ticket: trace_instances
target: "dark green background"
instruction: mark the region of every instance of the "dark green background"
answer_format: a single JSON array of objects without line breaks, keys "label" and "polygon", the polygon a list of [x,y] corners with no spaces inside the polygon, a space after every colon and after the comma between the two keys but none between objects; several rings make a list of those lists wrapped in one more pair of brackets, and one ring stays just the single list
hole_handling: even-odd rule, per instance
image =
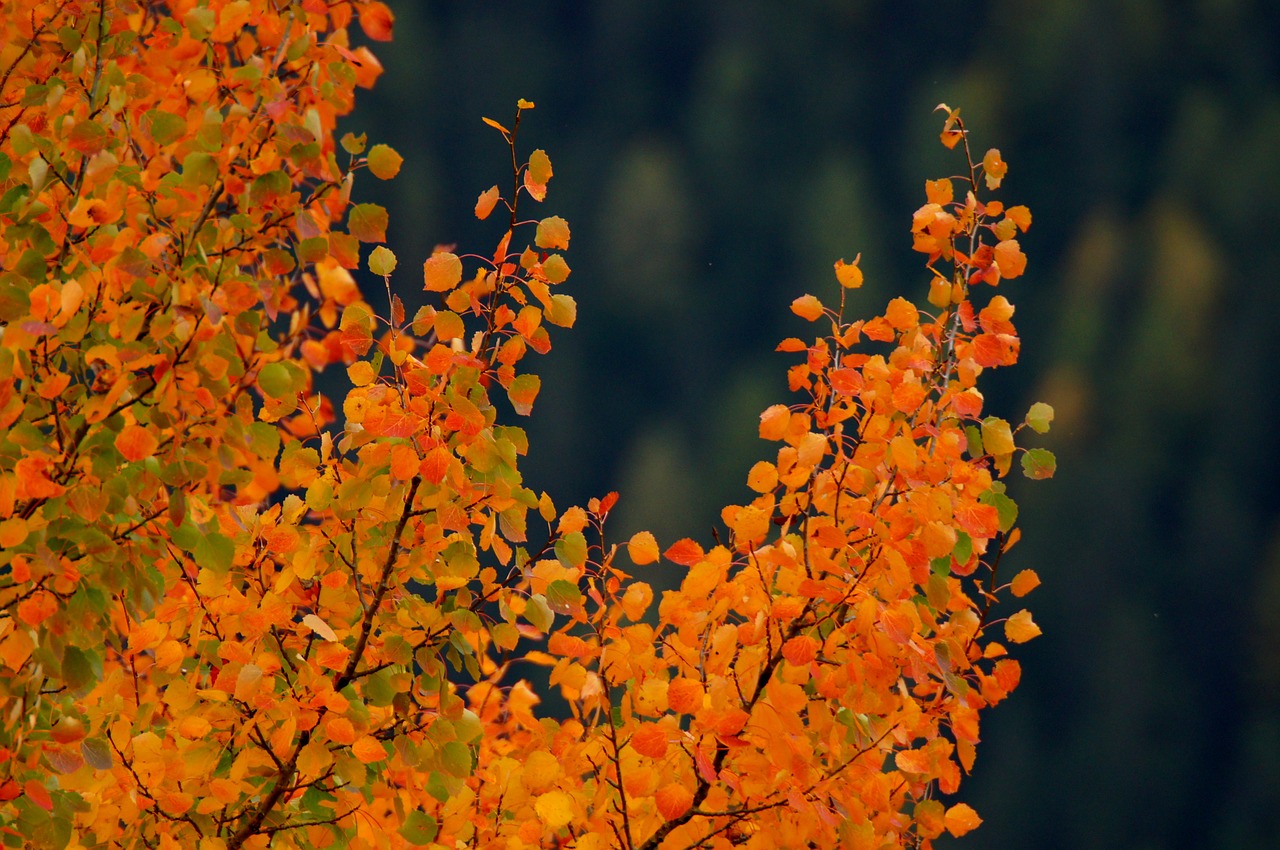
[{"label": "dark green background", "polygon": [[388,71],[348,124],[406,156],[404,172],[390,185],[362,178],[356,197],[388,204],[405,297],[420,304],[417,265],[437,242],[489,254],[499,233],[470,214],[479,192],[511,178],[501,139],[479,117],[509,121],[519,96],[538,102],[522,129],[524,151],[545,147],[557,169],[545,209],[572,224],[569,290],[579,301],[579,323],[537,367],[545,382],[530,429],[526,479],[563,507],[617,488],[623,495],[611,532],[619,539],[648,526],[666,543],[686,534],[708,541],[721,505],[746,499],[745,470],[768,450],[755,436],[758,411],[787,397],[779,338],[812,333],[786,306],[803,292],[835,296],[832,261],[862,252],[868,283],[852,304],[867,315],[898,293],[922,303],[928,277],[907,233],[926,178],[956,172],[956,162],[937,142],[939,101],[962,107],[979,152],[998,146],[1011,168],[1001,198],[1032,207],[1028,275],[1007,284],[1024,344],[1020,367],[984,377],[990,409],[1017,420],[1036,399],[1055,405],[1059,419],[1046,442],[1059,456],[1059,475],[1050,483],[1015,482],[1025,534],[1015,562],[1038,570],[1046,584],[1029,599],[1045,636],[1018,650],[1026,675],[1015,697],[986,716],[976,773],[963,792],[987,821],[965,846],[1011,848],[1249,848],[1274,846],[1280,799],[1280,541],[1277,497],[1280,342],[1276,196],[1280,190],[1280,12],[1265,0],[1012,0],[966,3],[812,0],[394,3],[397,42],[376,47]]}]

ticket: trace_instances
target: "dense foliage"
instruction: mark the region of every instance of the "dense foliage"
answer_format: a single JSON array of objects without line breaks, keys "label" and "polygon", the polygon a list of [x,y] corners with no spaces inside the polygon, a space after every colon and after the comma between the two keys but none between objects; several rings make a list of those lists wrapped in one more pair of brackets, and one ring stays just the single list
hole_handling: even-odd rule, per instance
[{"label": "dense foliage", "polygon": [[[512,174],[478,199],[475,215],[498,223],[496,247],[482,255],[438,247],[423,265],[423,288],[436,300],[407,317],[394,253],[379,244],[362,259],[386,291],[362,295],[350,271],[361,265],[363,244],[383,243],[389,218],[381,206],[351,199],[356,175],[392,179],[401,155],[361,137],[333,138],[358,86],[371,85],[381,69],[367,48],[353,48],[347,27],[390,38],[393,16],[380,1],[278,6],[265,0],[166,3],[13,0],[0,7],[0,829],[8,846],[925,846],[942,833],[965,834],[981,821],[966,803],[943,804],[973,765],[981,712],[1016,688],[1021,670],[993,634],[1017,644],[1039,633],[1029,613],[993,609],[1000,594],[1021,597],[1039,580],[1000,561],[1018,539],[1015,506],[1001,481],[1015,463],[1032,479],[1053,475],[1048,451],[1015,444],[1015,435],[1048,430],[1051,408],[1035,404],[1017,427],[984,411],[982,372],[1018,360],[1012,305],[992,288],[1023,273],[1027,208],[988,199],[1008,169],[997,149],[975,159],[959,112],[946,107],[941,142],[961,155],[959,175],[926,183],[926,203],[911,218],[914,248],[929,258],[928,309],[895,297],[878,316],[847,319],[848,295],[863,284],[858,260],[835,264],[839,303],[798,298],[791,311],[816,325],[815,338],[783,340],[778,349],[800,356],[786,376],[799,401],[771,406],[760,417],[759,436],[778,445],[746,478],[755,498],[721,513],[725,532],[712,546],[684,538],[663,550],[646,531],[617,546],[605,534],[616,493],[584,507],[556,507],[520,477],[518,459],[528,450],[515,418],[531,412],[540,388],[525,359],[551,349],[550,326],[572,326],[577,302],[567,294],[569,223],[555,215],[528,216],[544,202],[554,170],[545,152],[518,146],[523,100],[510,127],[486,119],[509,147]],[[548,666],[566,716],[537,716],[539,697],[510,665],[519,658]],[[679,588],[656,597],[640,574],[661,557],[685,569]],[[315,373],[345,366],[351,388],[336,407],[315,388]]]}]

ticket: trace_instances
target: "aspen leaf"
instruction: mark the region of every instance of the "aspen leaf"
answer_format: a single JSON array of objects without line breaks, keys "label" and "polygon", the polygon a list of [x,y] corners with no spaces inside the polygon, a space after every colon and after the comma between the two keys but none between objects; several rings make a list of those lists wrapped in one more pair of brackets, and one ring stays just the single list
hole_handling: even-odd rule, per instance
[{"label": "aspen leaf", "polygon": [[778,485],[778,470],[773,464],[766,461],[759,461],[752,466],[747,478],[747,484],[749,488],[758,493],[766,493],[771,491]]},{"label": "aspen leaf", "polygon": [[1024,643],[1033,639],[1042,633],[1040,628],[1035,624],[1029,611],[1024,608],[1007,619],[1004,628],[1006,639],[1013,643]]},{"label": "aspen leaf", "polygon": [[550,631],[554,622],[554,613],[543,594],[533,594],[527,601],[524,612],[524,616],[527,621],[540,631],[545,633]]},{"label": "aspen leaf", "polygon": [[806,666],[816,658],[819,645],[815,639],[806,635],[799,635],[790,639],[783,644],[782,651],[783,657],[791,664],[797,666]]},{"label": "aspen leaf", "polygon": [[569,249],[570,233],[568,223],[562,218],[558,216],[553,216],[540,221],[537,226],[535,236],[535,246],[546,249],[560,249],[565,250]]},{"label": "aspen leaf", "polygon": [[633,535],[627,543],[628,555],[635,564],[643,566],[657,561],[660,556],[660,550],[653,533],[646,531],[641,531]]},{"label": "aspen leaf", "polygon": [[399,172],[404,158],[390,146],[383,144],[377,144],[370,149],[367,158],[367,164],[371,173],[380,180],[389,180],[395,177]]},{"label": "aspen leaf", "polygon": [[563,773],[560,762],[551,753],[541,750],[535,750],[526,759],[519,779],[526,789],[533,792],[539,792],[553,784]]},{"label": "aspen leaf", "polygon": [[642,755],[650,758],[659,759],[666,755],[668,748],[668,739],[666,729],[658,724],[648,723],[639,727],[633,734],[630,740],[632,748]]},{"label": "aspen leaf", "polygon": [[115,440],[115,448],[129,461],[138,461],[153,455],[158,447],[158,441],[151,431],[138,425],[127,425],[117,436]]},{"label": "aspen leaf", "polygon": [[944,820],[947,831],[956,837],[960,837],[978,827],[983,822],[974,809],[965,803],[959,803],[947,809]]},{"label": "aspen leaf", "polygon": [[388,214],[386,209],[376,204],[368,203],[353,205],[348,218],[348,232],[361,242],[380,242],[385,241],[388,222]]},{"label": "aspen leaf", "polygon": [[518,110],[530,110],[535,108],[536,104],[533,102],[523,98],[519,98],[517,102]]},{"label": "aspen leaf", "polygon": [[824,309],[822,303],[813,295],[806,294],[794,300],[791,305],[791,309],[793,313],[808,321],[814,321],[823,315]]},{"label": "aspen leaf", "polygon": [[1056,459],[1051,451],[1041,448],[1033,448],[1023,454],[1020,460],[1023,473],[1028,478],[1037,480],[1051,478],[1056,470]]},{"label": "aspen leaf", "polygon": [[858,264],[860,256],[851,263],[847,263],[842,259],[837,261],[834,266],[837,280],[842,287],[852,289],[861,287],[863,283],[863,274]]},{"label": "aspen leaf", "polygon": [[576,323],[577,307],[575,299],[570,295],[558,293],[550,297],[550,303],[546,306],[545,315],[547,321],[558,326],[569,328]]},{"label": "aspen leaf", "polygon": [[1030,210],[1025,206],[1018,205],[1008,208],[1005,212],[1006,219],[1010,220],[1016,225],[1018,229],[1024,232],[1031,226],[1032,220],[1032,216]]},{"label": "aspen leaf", "polygon": [[704,552],[701,546],[695,541],[689,538],[684,538],[673,544],[664,554],[667,559],[682,566],[691,567],[704,558]]},{"label": "aspen leaf", "polygon": [[1027,258],[1022,252],[1018,241],[1014,239],[1008,239],[998,243],[994,250],[994,259],[1002,277],[1010,279],[1022,275],[1026,268]]},{"label": "aspen leaf", "polygon": [[446,252],[441,252],[434,255],[424,263],[424,288],[429,291],[445,292],[451,290],[461,282],[462,276],[462,265],[460,260],[456,255]]},{"label": "aspen leaf", "polygon": [[414,846],[426,846],[432,844],[438,833],[438,824],[435,818],[419,809],[409,811],[398,833],[410,844]]},{"label": "aspen leaf", "polygon": [[482,122],[491,127],[498,130],[500,132],[505,136],[510,136],[510,131],[500,123],[493,119],[486,117],[482,117]]},{"label": "aspen leaf", "polygon": [[359,21],[362,29],[369,38],[376,41],[391,41],[393,33],[394,15],[387,5],[379,0],[359,6]]},{"label": "aspen leaf", "polygon": [[320,617],[313,613],[305,615],[302,619],[302,624],[306,626],[322,638],[327,641],[333,642],[338,640],[338,636],[330,626]]},{"label": "aspen leaf", "polygon": [[553,284],[560,283],[567,279],[570,273],[570,269],[566,262],[560,254],[551,254],[542,264],[542,270],[543,276],[548,282]]},{"label": "aspen leaf", "polygon": [[527,416],[531,413],[533,404],[539,392],[541,384],[537,375],[525,374],[517,377],[508,388],[508,397],[516,413]]},{"label": "aspen leaf", "polygon": [[539,795],[536,799],[534,807],[538,818],[549,827],[553,829],[559,829],[569,824],[575,818],[575,808],[573,798],[564,791],[555,790]]},{"label": "aspen leaf", "polygon": [[1036,432],[1042,434],[1047,433],[1050,429],[1050,424],[1054,418],[1054,409],[1048,404],[1038,401],[1031,406],[1025,418],[1026,424]]},{"label": "aspen leaf", "polygon": [[[653,596],[651,587],[646,582],[633,582],[628,585],[620,603],[624,614],[634,622],[638,622],[643,618],[645,613],[652,602]],[[655,542],[654,547],[654,560],[657,560],[657,547]]]},{"label": "aspen leaf", "polygon": [[530,156],[527,173],[534,184],[545,185],[553,175],[552,165],[549,158],[544,150],[536,149]]},{"label": "aspen leaf", "polygon": [[359,387],[367,386],[375,381],[377,376],[373,369],[372,364],[364,360],[360,360],[352,364],[347,369],[347,373],[354,386]]},{"label": "aspen leaf", "polygon": [[917,326],[919,319],[919,313],[916,307],[904,298],[899,297],[893,299],[889,304],[885,313],[885,319],[895,330],[905,331]]},{"label": "aspen leaf", "polygon": [[983,158],[982,163],[986,185],[989,190],[993,190],[999,187],[1007,172],[1007,165],[1003,160],[999,150],[994,148],[987,151]]},{"label": "aspen leaf", "polygon": [[368,259],[368,266],[371,272],[384,277],[392,274],[397,264],[396,255],[384,246],[379,245],[372,250]]},{"label": "aspen leaf", "polygon": [[1028,594],[1040,584],[1040,580],[1036,572],[1030,569],[1024,569],[1017,574],[1011,583],[1011,592],[1016,597],[1022,597]]},{"label": "aspen leaf", "polygon": [[995,456],[1010,454],[1015,450],[1015,446],[1011,429],[1008,422],[997,417],[988,417],[982,421],[981,429],[982,443],[986,453]]},{"label": "aspen leaf", "polygon": [[669,783],[658,790],[655,796],[655,801],[658,812],[665,820],[670,821],[680,817],[691,808],[693,801],[693,794],[680,783]]},{"label": "aspen leaf", "polygon": [[769,407],[760,415],[759,436],[763,439],[771,441],[778,441],[784,439],[790,420],[790,411],[785,405],[777,404]]},{"label": "aspen leaf", "polygon": [[492,212],[500,197],[498,186],[494,185],[489,189],[479,195],[474,210],[476,217],[481,220],[485,220]]},{"label": "aspen leaf", "polygon": [[52,812],[53,808],[53,803],[52,798],[48,789],[42,782],[36,779],[28,779],[23,786],[23,791],[26,797],[38,806],[47,811]]},{"label": "aspen leaf", "polygon": [[384,760],[387,756],[384,745],[375,738],[369,735],[361,735],[352,746],[352,753],[363,763],[368,764]]}]

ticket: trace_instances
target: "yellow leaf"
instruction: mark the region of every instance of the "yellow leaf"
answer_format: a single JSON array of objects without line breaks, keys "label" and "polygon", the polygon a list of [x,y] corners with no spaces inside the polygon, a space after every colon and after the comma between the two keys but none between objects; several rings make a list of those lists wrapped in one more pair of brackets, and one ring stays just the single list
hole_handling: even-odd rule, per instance
[{"label": "yellow leaf", "polygon": [[1026,595],[1040,584],[1040,579],[1034,570],[1028,569],[1024,569],[1015,576],[1011,584],[1011,591],[1015,597],[1022,597]]},{"label": "yellow leaf", "polygon": [[302,619],[302,623],[325,640],[330,642],[338,640],[338,636],[328,624],[316,614],[307,614]]},{"label": "yellow leaf", "polygon": [[1006,622],[1004,629],[1006,638],[1013,643],[1024,643],[1038,636],[1042,633],[1040,628],[1035,624],[1029,611],[1024,609],[1011,616]]},{"label": "yellow leaf", "polygon": [[533,752],[525,759],[523,770],[520,776],[522,783],[527,790],[537,792],[549,787],[561,776],[562,770],[559,760],[548,751],[539,750]]},{"label": "yellow leaf", "polygon": [[535,236],[535,246],[546,249],[569,249],[570,231],[567,221],[558,216],[553,216],[542,220],[538,223]]},{"label": "yellow leaf", "polygon": [[958,803],[947,810],[944,819],[946,829],[954,836],[959,837],[971,831],[981,824],[982,820],[973,808],[964,803]]},{"label": "yellow leaf", "polygon": [[1003,160],[999,150],[992,148],[985,155],[982,162],[987,188],[993,190],[999,187],[1002,180],[1006,174],[1008,166]]},{"label": "yellow leaf", "polygon": [[567,792],[556,790],[540,795],[535,802],[535,811],[537,815],[545,824],[553,829],[558,829],[565,826],[574,819],[574,806],[573,799]]},{"label": "yellow leaf", "polygon": [[371,364],[367,361],[361,360],[350,365],[347,370],[348,376],[354,385],[360,387],[369,385],[375,380],[376,376]]},{"label": "yellow leaf", "polygon": [[1008,422],[997,417],[989,417],[982,422],[981,431],[984,451],[992,456],[1009,455],[1015,450],[1015,446],[1011,430]]}]

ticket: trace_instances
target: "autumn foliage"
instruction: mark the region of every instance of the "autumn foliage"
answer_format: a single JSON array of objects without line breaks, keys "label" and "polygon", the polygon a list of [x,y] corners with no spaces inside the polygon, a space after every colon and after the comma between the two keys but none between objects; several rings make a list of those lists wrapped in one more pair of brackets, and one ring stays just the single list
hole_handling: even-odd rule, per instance
[{"label": "autumn foliage", "polygon": [[[616,493],[562,511],[523,481],[517,466],[540,383],[525,364],[575,321],[565,220],[537,212],[554,173],[548,155],[517,146],[525,100],[508,126],[487,118],[511,152],[512,173],[479,196],[474,215],[495,223],[496,247],[479,255],[440,248],[422,264],[427,305],[409,317],[395,290],[418,282],[386,247],[387,211],[351,199],[356,178],[393,179],[402,162],[395,150],[333,129],[381,67],[348,33],[387,40],[394,18],[382,2],[230,0],[0,0],[0,836],[7,847],[263,847],[926,847],[940,834],[964,835],[981,821],[955,794],[974,761],[982,712],[1015,689],[1021,671],[1000,640],[1018,644],[1039,634],[1029,613],[994,607],[1039,582],[1001,565],[1019,535],[1003,478],[1016,461],[1031,479],[1053,474],[1052,455],[1014,440],[1047,429],[1053,411],[1038,403],[1019,425],[985,414],[980,374],[1018,360],[1012,304],[992,289],[1026,267],[1017,239],[1031,213],[987,199],[1007,170],[997,150],[975,161],[960,113],[945,107],[944,145],[958,149],[959,175],[930,182],[909,230],[930,274],[927,309],[898,297],[870,319],[847,320],[846,305],[863,280],[857,261],[835,263],[837,304],[806,294],[791,309],[813,325],[812,338],[783,340],[793,401],[766,409],[758,427],[773,453],[748,471],[749,503],[725,507],[714,545],[682,539],[664,548],[645,531],[618,545],[606,533]],[[516,659],[544,665],[569,710],[539,715],[540,695],[510,672]],[[333,403],[315,390],[316,372],[344,369],[351,390]],[[663,557],[679,571],[678,588],[657,595],[650,585]],[[387,285],[362,294],[351,272],[362,263]]]}]

